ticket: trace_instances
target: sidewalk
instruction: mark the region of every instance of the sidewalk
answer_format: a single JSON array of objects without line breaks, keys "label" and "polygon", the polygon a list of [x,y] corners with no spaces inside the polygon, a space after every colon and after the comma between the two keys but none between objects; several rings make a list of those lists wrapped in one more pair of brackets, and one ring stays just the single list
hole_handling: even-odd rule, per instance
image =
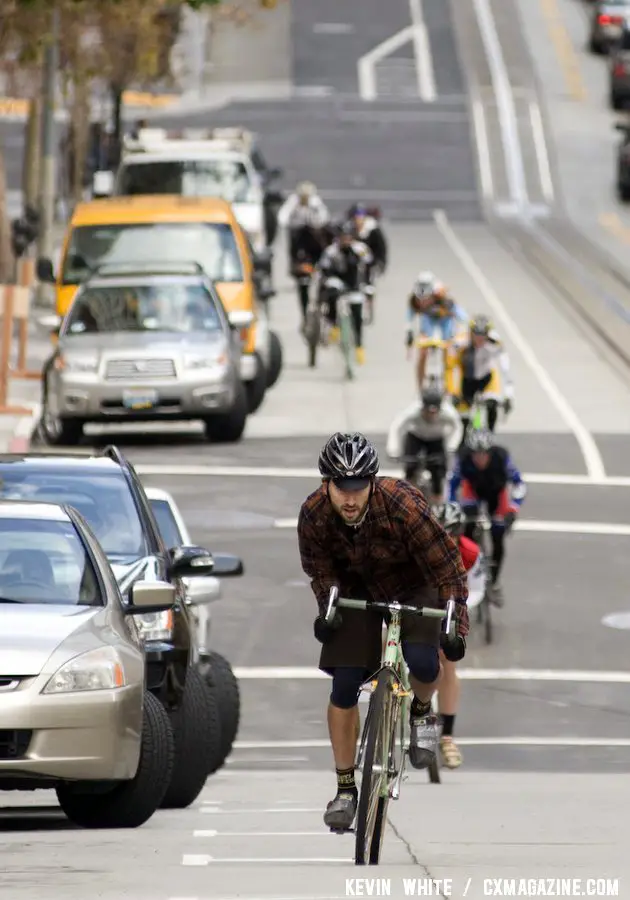
[{"label": "sidewalk", "polygon": [[[41,412],[40,404],[41,394],[41,379],[10,378],[7,401],[9,407],[21,407],[30,411],[23,414],[14,414],[4,413],[0,414],[0,452],[21,453],[28,452],[32,437],[39,423]],[[27,369],[40,372],[46,359],[50,354],[52,346],[32,322],[29,331],[29,341],[27,349]],[[35,319],[42,312],[35,307],[33,311]]]}]

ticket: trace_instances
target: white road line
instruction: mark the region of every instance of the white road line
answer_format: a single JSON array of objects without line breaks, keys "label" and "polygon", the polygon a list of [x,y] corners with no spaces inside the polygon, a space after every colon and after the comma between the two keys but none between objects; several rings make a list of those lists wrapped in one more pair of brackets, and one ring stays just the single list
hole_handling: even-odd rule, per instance
[{"label": "white road line", "polygon": [[[307,468],[243,466],[181,465],[157,465],[140,463],[134,467],[139,475],[152,476],[185,477],[244,477],[312,479],[320,480],[321,476],[315,468]],[[524,472],[523,477],[528,484],[541,484],[557,486],[620,487],[630,487],[630,476],[609,476],[595,477],[580,474],[536,473]],[[401,477],[402,469],[384,468],[378,473],[383,476]]]},{"label": "white road line", "polygon": [[[220,814],[227,815],[260,814],[294,813],[307,814],[321,812],[320,808],[293,808],[289,807],[277,808],[266,808],[230,809],[215,809],[202,807],[198,810],[203,814]],[[263,747],[257,745],[254,749],[263,749]],[[303,744],[299,746],[309,747],[309,744]],[[233,747],[236,748],[238,742],[236,742]],[[264,749],[267,749],[266,745]]]},{"label": "white road line", "polygon": [[548,203],[552,203],[554,199],[554,192],[553,181],[547,147],[543,122],[540,108],[537,102],[530,101],[529,106],[529,113],[541,185],[543,196]]},{"label": "white road line", "polygon": [[484,196],[487,200],[491,200],[494,195],[494,187],[486,121],[483,103],[477,98],[472,99],[472,114],[476,145],[477,145],[479,170],[482,192]]},{"label": "white road line", "polygon": [[357,65],[359,88],[359,93],[363,101],[372,101],[377,99],[376,72],[376,66],[380,61],[414,38],[414,26],[408,26],[379,44],[358,60]]},{"label": "white road line", "polygon": [[[630,525],[615,523],[582,522],[535,520],[522,519],[514,524],[513,530],[522,532],[556,534],[572,534],[610,536],[630,536]],[[274,528],[282,530],[297,530],[298,518],[283,518],[274,521]]]},{"label": "white road line", "polygon": [[494,314],[501,322],[506,333],[527,364],[561,417],[574,435],[581,449],[589,476],[595,479],[605,478],[604,464],[595,441],[537,357],[516,323],[509,314],[488,280],[451,226],[443,210],[435,210],[434,215],[436,225],[446,242],[476,285]]},{"label": "white road line", "polygon": [[323,836],[327,837],[334,832],[327,832],[320,830],[314,831],[233,831],[199,830],[193,831],[193,837],[203,838],[224,837],[270,837]]},{"label": "white road line", "polygon": [[422,0],[409,0],[410,13],[413,27],[413,37],[415,60],[419,95],[423,101],[428,103],[435,102],[437,95],[433,63],[430,42],[422,7]]},{"label": "white road line", "polygon": [[476,15],[489,67],[493,90],[496,98],[511,200],[523,211],[528,203],[526,180],[514,101],[500,43],[490,5],[488,0],[473,0]]},{"label": "white road line", "polygon": [[[611,738],[553,737],[506,736],[508,737],[485,737],[475,738],[457,737],[457,745],[468,746],[501,746],[582,747],[616,747],[623,748],[630,747],[630,738]],[[291,743],[292,746],[299,743],[299,747],[314,749],[330,749],[330,741],[326,739],[297,742],[268,741],[250,742],[261,749],[273,749]],[[234,750],[240,750],[238,741],[234,746]],[[260,810],[261,814],[268,811]]]},{"label": "white road line", "polygon": [[299,858],[283,857],[272,858],[262,857],[215,857],[207,855],[195,855],[187,854],[183,856],[182,865],[189,866],[204,866],[214,863],[258,864],[293,864],[297,865],[315,863],[353,863],[354,859],[350,857],[345,858],[333,857],[314,857],[310,858],[306,857]]},{"label": "white road line", "polygon": [[[546,682],[630,684],[630,672],[610,670],[564,670],[542,669],[522,669],[458,668],[458,676],[461,680],[482,681],[534,681]],[[238,680],[312,680],[329,679],[329,677],[315,667],[235,667],[234,672]],[[298,743],[282,742],[273,745],[279,749],[300,748],[302,744]],[[259,749],[261,744],[249,745],[245,742],[236,742],[235,746],[245,749]]]}]

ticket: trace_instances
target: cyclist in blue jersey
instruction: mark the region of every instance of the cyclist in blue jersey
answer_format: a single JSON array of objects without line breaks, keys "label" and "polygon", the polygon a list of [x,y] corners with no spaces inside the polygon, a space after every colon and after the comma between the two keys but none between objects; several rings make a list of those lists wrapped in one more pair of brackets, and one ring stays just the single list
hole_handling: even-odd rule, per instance
[{"label": "cyclist in blue jersey", "polygon": [[491,522],[492,555],[490,569],[493,599],[498,606],[503,605],[503,594],[499,578],[505,555],[505,537],[511,529],[526,495],[527,489],[521,474],[506,448],[495,444],[494,434],[488,430],[474,430],[469,433],[449,479],[449,501],[453,502],[459,499],[466,514],[465,535],[470,538],[474,536],[480,503],[485,503]]}]

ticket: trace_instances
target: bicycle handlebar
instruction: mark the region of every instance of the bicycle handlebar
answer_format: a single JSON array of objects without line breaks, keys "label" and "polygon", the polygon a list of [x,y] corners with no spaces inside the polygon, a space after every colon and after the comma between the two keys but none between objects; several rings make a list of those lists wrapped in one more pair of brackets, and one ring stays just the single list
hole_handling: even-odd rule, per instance
[{"label": "bicycle handlebar", "polygon": [[447,634],[451,632],[455,609],[455,601],[451,599],[447,602],[446,609],[439,609],[428,607],[418,607],[408,604],[402,604],[395,601],[391,602],[360,600],[340,597],[338,588],[334,585],[330,590],[327,609],[324,617],[326,624],[330,624],[333,620],[338,608],[349,608],[363,611],[376,610],[395,612],[403,612],[425,617],[445,620],[446,624],[444,630]]}]

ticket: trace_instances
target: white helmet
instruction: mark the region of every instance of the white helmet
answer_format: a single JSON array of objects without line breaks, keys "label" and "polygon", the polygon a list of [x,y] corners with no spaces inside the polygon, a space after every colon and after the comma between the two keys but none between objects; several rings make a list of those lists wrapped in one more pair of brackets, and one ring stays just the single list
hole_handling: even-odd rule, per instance
[{"label": "white helmet", "polygon": [[315,185],[311,182],[307,181],[303,181],[297,184],[296,190],[296,194],[300,197],[311,198],[317,194],[317,189]]},{"label": "white helmet", "polygon": [[435,277],[433,273],[427,270],[428,271],[421,271],[417,277],[414,291],[416,295],[424,297],[428,296],[433,292],[435,284]]}]

